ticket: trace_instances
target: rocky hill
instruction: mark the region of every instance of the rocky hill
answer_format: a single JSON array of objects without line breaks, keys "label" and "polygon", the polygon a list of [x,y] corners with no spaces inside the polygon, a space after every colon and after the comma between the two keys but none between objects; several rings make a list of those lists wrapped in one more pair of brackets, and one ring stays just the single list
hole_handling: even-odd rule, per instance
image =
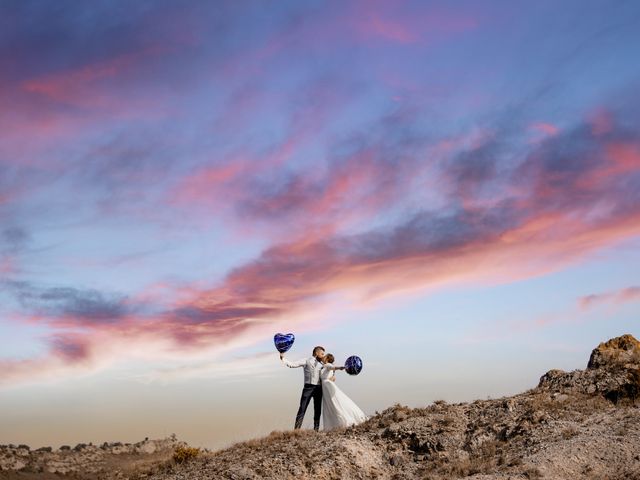
[{"label": "rocky hill", "polygon": [[395,405],[375,415],[363,424],[330,432],[297,431],[275,432],[265,438],[239,443],[229,448],[215,452],[190,448],[174,438],[141,442],[116,451],[112,444],[77,447],[67,451],[36,452],[20,447],[0,446],[0,479],[8,478],[119,478],[159,480],[244,479],[440,479],[459,478],[488,479],[544,478],[627,479],[640,479],[640,343],[629,334],[601,344],[593,350],[586,369],[567,372],[553,369],[541,377],[537,387],[515,396],[454,404],[438,401],[424,408],[411,408]]}]

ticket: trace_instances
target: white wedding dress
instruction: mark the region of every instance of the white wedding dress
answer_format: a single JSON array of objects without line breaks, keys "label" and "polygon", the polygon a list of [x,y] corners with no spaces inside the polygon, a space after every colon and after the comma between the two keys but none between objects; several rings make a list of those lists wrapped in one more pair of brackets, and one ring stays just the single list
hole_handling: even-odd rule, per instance
[{"label": "white wedding dress", "polygon": [[320,374],[323,393],[322,400],[322,408],[323,430],[329,430],[335,428],[344,427],[360,423],[366,420],[369,417],[330,379],[334,372],[334,368],[332,364],[328,363],[323,366]]}]

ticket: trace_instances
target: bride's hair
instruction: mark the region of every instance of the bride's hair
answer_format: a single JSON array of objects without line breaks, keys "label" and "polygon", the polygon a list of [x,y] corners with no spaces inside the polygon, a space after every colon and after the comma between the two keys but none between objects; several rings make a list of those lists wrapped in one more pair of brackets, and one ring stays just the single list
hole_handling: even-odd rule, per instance
[{"label": "bride's hair", "polygon": [[335,357],[330,353],[329,353],[325,355],[326,362],[329,363],[333,363],[335,359]]}]

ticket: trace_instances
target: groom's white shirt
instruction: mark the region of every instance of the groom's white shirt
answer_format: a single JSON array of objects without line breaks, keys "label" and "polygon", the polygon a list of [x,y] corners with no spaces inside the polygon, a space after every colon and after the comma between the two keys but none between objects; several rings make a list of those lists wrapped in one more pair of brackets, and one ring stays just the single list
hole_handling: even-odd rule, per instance
[{"label": "groom's white shirt", "polygon": [[286,366],[291,368],[304,367],[304,383],[307,383],[316,385],[320,384],[320,372],[322,368],[323,364],[314,357],[308,357],[310,358],[303,359],[296,361],[292,362],[286,359],[287,358],[282,358],[282,361]]}]

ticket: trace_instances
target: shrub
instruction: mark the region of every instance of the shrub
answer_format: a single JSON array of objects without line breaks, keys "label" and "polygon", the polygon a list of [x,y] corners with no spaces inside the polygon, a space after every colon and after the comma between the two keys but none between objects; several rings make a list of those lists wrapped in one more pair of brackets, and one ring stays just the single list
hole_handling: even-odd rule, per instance
[{"label": "shrub", "polygon": [[196,457],[200,454],[200,449],[198,448],[178,446],[175,450],[172,458],[176,463],[181,464],[192,459]]},{"label": "shrub", "polygon": [[571,426],[568,427],[562,430],[561,435],[563,439],[569,439],[577,435],[578,435],[578,431],[575,427]]}]

